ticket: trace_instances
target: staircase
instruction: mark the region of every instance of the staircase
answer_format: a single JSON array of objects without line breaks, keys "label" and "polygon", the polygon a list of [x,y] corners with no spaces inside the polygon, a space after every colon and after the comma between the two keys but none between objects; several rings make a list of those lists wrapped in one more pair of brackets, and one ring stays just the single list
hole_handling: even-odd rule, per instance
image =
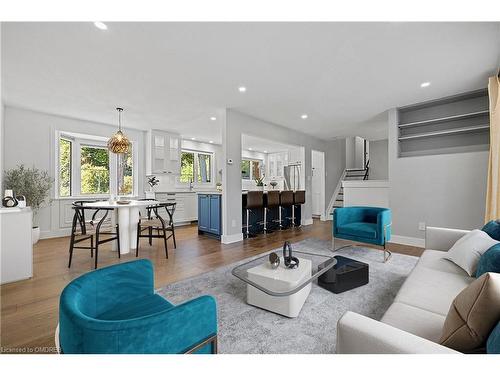
[{"label": "staircase", "polygon": [[364,167],[366,168],[360,169],[346,169],[339,183],[340,187],[336,190],[338,191],[333,202],[332,207],[330,212],[333,212],[334,209],[344,207],[344,198],[342,182],[344,181],[361,180],[367,180],[369,175],[369,159]]}]

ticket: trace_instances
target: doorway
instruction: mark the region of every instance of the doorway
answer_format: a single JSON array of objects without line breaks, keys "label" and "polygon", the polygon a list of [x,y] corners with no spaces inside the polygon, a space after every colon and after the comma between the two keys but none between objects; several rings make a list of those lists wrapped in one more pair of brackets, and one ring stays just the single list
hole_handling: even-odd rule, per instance
[{"label": "doorway", "polygon": [[322,220],[326,220],[325,213],[325,156],[324,152],[320,151],[312,150],[312,213],[313,217],[319,218]]}]

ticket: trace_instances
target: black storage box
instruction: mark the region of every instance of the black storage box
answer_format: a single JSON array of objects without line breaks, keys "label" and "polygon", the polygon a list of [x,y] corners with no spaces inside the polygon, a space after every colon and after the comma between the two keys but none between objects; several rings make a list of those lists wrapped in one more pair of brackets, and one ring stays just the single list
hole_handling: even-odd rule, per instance
[{"label": "black storage box", "polygon": [[[337,260],[337,264],[318,278],[318,285],[334,293],[341,293],[369,283],[369,265],[346,257],[340,256],[333,257]],[[321,269],[324,267],[322,263],[317,267]]]}]

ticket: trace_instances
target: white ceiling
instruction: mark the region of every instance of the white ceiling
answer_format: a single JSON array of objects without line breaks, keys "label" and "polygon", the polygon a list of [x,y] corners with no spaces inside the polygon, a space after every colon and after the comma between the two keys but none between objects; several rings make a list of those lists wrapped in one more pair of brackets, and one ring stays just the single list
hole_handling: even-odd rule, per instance
[{"label": "white ceiling", "polygon": [[[210,121],[210,116],[216,115],[224,108],[230,108],[325,139],[348,135],[358,135],[378,139],[386,133],[386,109],[485,87],[488,76],[497,70],[500,52],[500,23],[108,23],[108,31],[99,30],[91,23],[4,23],[2,34],[2,81],[5,104],[106,123],[116,123],[115,106],[125,106],[124,126],[140,128],[163,128],[176,131],[187,137],[220,142],[221,134],[219,121]],[[425,89],[419,88],[422,81],[431,81],[431,86]],[[240,94],[237,89],[241,85],[248,87],[246,94]],[[306,121],[300,118],[302,112],[310,115]]]}]

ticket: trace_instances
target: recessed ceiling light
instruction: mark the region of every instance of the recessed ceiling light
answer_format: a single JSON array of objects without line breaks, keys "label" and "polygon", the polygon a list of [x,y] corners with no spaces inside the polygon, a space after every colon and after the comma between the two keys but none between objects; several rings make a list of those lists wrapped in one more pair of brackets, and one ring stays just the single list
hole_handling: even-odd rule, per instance
[{"label": "recessed ceiling light", "polygon": [[420,84],[420,87],[423,88],[430,86],[431,83],[429,82],[424,82]]},{"label": "recessed ceiling light", "polygon": [[252,151],[252,148],[248,148],[248,150]]},{"label": "recessed ceiling light", "polygon": [[303,119],[307,119],[308,117],[308,115],[306,114],[302,114],[301,117]]},{"label": "recessed ceiling light", "polygon": [[241,85],[238,89],[239,92],[242,93],[246,92],[247,88],[246,90],[246,87],[242,86]]},{"label": "recessed ceiling light", "polygon": [[210,118],[211,121],[216,121],[216,117],[213,116],[211,117]]},{"label": "recessed ceiling light", "polygon": [[96,21],[95,23],[94,21],[94,25],[99,29],[103,30],[107,30],[107,28],[108,28],[106,24],[100,21]]},{"label": "recessed ceiling light", "polygon": [[194,140],[197,138],[193,137],[190,139],[194,141]]},{"label": "recessed ceiling light", "polygon": [[208,142],[211,144],[213,144],[213,141],[211,140]]}]

